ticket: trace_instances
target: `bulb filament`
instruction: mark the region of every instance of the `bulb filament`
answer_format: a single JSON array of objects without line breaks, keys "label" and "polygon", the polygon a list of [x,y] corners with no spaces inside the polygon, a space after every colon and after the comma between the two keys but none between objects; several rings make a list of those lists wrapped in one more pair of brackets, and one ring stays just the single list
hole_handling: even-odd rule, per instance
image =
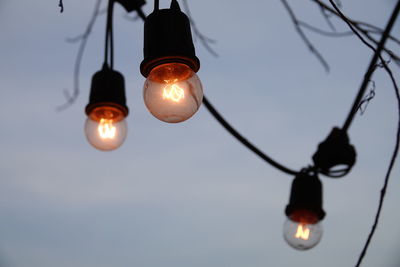
[{"label": "bulb filament", "polygon": [[184,93],[184,89],[183,89],[176,84],[174,83],[172,84],[168,84],[163,90],[163,99],[175,101],[173,102],[179,102],[185,97]]},{"label": "bulb filament", "polygon": [[104,119],[102,118],[100,121],[98,128],[98,132],[100,137],[103,139],[114,139],[116,135],[116,127],[112,125],[113,121],[114,120]]},{"label": "bulb filament", "polygon": [[296,238],[299,238],[304,240],[308,240],[309,238],[310,233],[310,229],[309,229],[305,226],[303,224],[299,224],[297,230],[296,234],[295,235]]}]

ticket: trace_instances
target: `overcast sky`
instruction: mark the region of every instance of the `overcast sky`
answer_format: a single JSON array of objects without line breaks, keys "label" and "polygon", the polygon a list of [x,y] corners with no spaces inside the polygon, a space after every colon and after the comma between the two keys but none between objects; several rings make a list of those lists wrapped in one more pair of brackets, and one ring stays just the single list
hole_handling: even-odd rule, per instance
[{"label": "overcast sky", "polygon": [[[65,38],[80,35],[89,19],[96,1],[64,0],[65,12],[59,14],[58,1],[0,0],[0,208],[0,267],[127,267],[266,267],[297,266],[320,267],[354,266],[372,224],[384,176],[393,150],[397,119],[394,93],[386,74],[380,70],[375,74],[376,96],[363,116],[357,116],[348,134],[358,153],[356,166],[348,176],[337,180],[321,177],[324,187],[324,234],[318,247],[306,252],[295,251],[284,242],[282,230],[292,177],[277,171],[249,152],[223,130],[203,107],[192,119],[181,124],[171,125],[156,120],[144,107],[142,94],[143,78],[138,71],[142,58],[143,26],[141,21],[131,22],[123,19],[124,11],[119,5],[115,10],[115,68],[125,75],[130,114],[127,119],[129,130],[126,141],[120,149],[106,153],[95,150],[86,141],[83,130],[91,77],[101,67],[103,56],[104,15],[99,18],[88,44],[81,70],[81,93],[77,102],[64,112],[56,112],[56,107],[65,101],[62,91],[73,87],[73,67],[78,45],[65,43]],[[280,1],[203,0],[189,1],[194,18],[201,31],[218,42],[214,46],[220,57],[214,58],[197,42],[196,47],[202,66],[199,74],[207,97],[237,129],[263,150],[285,165],[297,170],[311,163],[311,156],[333,127],[343,123],[371,57],[371,52],[353,37],[334,39],[309,33],[310,38],[331,65],[330,74],[326,72],[300,39]],[[400,219],[398,204],[400,200],[400,169],[398,163],[393,172],[379,227],[365,259],[364,267],[400,267]],[[396,0],[342,0],[344,11],[356,19],[384,27]],[[298,16],[310,23],[329,29],[316,6],[305,0],[291,2]],[[335,20],[337,30],[347,30],[342,22]],[[400,81],[399,68],[392,64],[396,76]],[[400,22],[393,33],[400,37]],[[148,4],[144,11],[150,13],[152,4]],[[164,8],[170,1],[160,1]],[[400,53],[398,46],[392,46],[395,52]]]}]

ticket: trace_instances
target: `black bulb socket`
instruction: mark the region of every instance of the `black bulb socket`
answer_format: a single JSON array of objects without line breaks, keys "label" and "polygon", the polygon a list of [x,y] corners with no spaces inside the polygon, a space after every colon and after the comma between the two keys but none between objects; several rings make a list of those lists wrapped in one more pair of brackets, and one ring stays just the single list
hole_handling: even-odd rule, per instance
[{"label": "black bulb socket", "polygon": [[142,75],[147,78],[151,71],[151,70],[160,65],[170,63],[181,63],[186,65],[196,72],[200,69],[200,62],[195,53],[195,48],[193,43],[189,18],[181,11],[177,2],[173,1],[169,9],[154,10],[146,19],[144,25],[144,59],[139,67]]},{"label": "black bulb socket", "polygon": [[124,76],[120,73],[111,69],[105,64],[102,69],[93,75],[92,80],[90,94],[89,98],[89,102],[85,109],[86,114],[89,116],[94,109],[98,107],[107,106],[114,107],[118,109],[123,113],[124,117],[128,116],[129,110],[126,104],[125,87]]},{"label": "black bulb socket", "polygon": [[337,178],[342,177],[349,173],[356,161],[356,151],[354,147],[349,142],[349,138],[346,131],[335,127],[324,141],[318,145],[318,149],[316,153],[312,157],[316,168],[320,170],[321,173],[330,177]]},{"label": "black bulb socket", "polygon": [[320,221],[325,217],[325,213],[322,206],[322,199],[323,195],[322,190],[322,184],[317,175],[311,175],[306,172],[300,172],[295,178],[292,183],[289,204],[286,206],[285,213],[289,218],[294,212],[302,210],[311,212],[315,214]]}]

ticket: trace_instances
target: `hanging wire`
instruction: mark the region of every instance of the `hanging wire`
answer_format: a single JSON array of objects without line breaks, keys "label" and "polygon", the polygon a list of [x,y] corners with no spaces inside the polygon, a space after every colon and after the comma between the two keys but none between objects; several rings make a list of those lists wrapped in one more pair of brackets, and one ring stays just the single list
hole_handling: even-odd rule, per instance
[{"label": "hanging wire", "polygon": [[[378,208],[375,217],[373,225],[369,234],[367,240],[359,257],[356,266],[357,267],[361,266],[361,264],[367,252],[369,246],[377,227],[382,209],[391,173],[395,163],[398,154],[400,141],[400,96],[399,89],[393,75],[391,71],[383,61],[382,63],[391,79],[394,86],[398,107],[398,112],[399,120],[397,128],[396,141],[395,148],[392,155],[391,159],[385,178],[384,184],[381,190],[380,198]],[[377,60],[377,58],[381,52],[387,39],[394,24],[400,11],[400,0],[398,0],[393,12],[384,32],[373,59]],[[372,65],[373,61],[372,59],[371,64],[369,69],[373,68],[375,69],[376,62]],[[349,114],[349,122],[347,128],[349,127],[352,119]],[[370,77],[365,77],[363,81],[368,81]],[[350,113],[353,118],[355,114]],[[347,119],[345,124],[347,126]],[[372,70],[370,76],[373,72]],[[354,110],[352,108],[351,112]],[[356,110],[354,113],[358,111]]]},{"label": "hanging wire", "polygon": [[[381,190],[381,194],[378,208],[374,223],[365,245],[357,263],[356,267],[359,267],[366,253],[377,226],[382,208],[390,176],[399,150],[400,138],[400,94],[396,82],[390,69],[384,64],[383,64],[389,75],[394,85],[398,106],[399,114],[399,121],[397,129],[396,141],[396,145],[392,155],[388,170],[386,174],[384,185]],[[263,159],[280,170],[289,174],[296,174],[298,173],[283,166],[270,158],[249,142],[242,136],[222,117],[205,97],[204,97],[203,101],[206,107],[222,126],[226,129],[240,142]],[[100,0],[96,2],[94,14],[84,34],[78,39],[82,39],[80,48],[77,57],[74,74],[75,78],[75,89],[74,94],[71,98],[67,97],[68,101],[67,105],[70,105],[76,98],[79,92],[78,85],[79,68],[84,48],[93,25],[99,13]],[[375,55],[380,55],[380,53],[383,49],[384,43],[388,37],[392,26],[400,9],[400,0],[399,0],[384,33],[382,34],[382,38],[375,52]],[[352,121],[357,110],[354,112],[350,112],[349,116],[346,121],[344,129],[348,129]],[[111,29],[107,32],[111,33],[110,37],[111,55],[111,63],[113,60],[113,45],[112,22],[111,24]],[[145,20],[145,15],[139,8],[138,13],[141,19]],[[374,55],[375,64],[370,64],[376,69],[376,60]],[[158,5],[158,0],[155,0],[155,6]],[[112,6],[111,8],[111,20],[112,21]],[[364,80],[369,81],[366,77]],[[106,41],[107,47],[109,43]],[[357,108],[360,107],[358,103]],[[360,102],[361,100],[355,102]]]},{"label": "hanging wire", "polygon": [[205,106],[216,120],[234,137],[241,143],[251,151],[268,163],[274,167],[290,175],[297,175],[299,172],[290,169],[280,164],[264,153],[245,138],[227,122],[215,108],[210,103],[204,95],[203,102]]},{"label": "hanging wire", "polygon": [[159,0],[154,0],[154,10],[159,10]]},{"label": "hanging wire", "polygon": [[111,69],[113,69],[114,61],[114,51],[113,30],[113,14],[114,0],[109,0],[107,12],[106,32],[105,37],[105,42],[104,61],[104,65],[108,65],[106,64],[109,63]]},{"label": "hanging wire", "polygon": [[[231,126],[207,99],[204,95],[203,100],[204,105],[215,119],[220,123],[223,128],[224,128],[235,138],[243,145],[258,156],[263,160],[272,166],[285,173],[291,175],[297,175],[299,172],[288,168],[279,163],[267,155],[241,135],[236,129]],[[145,17],[140,16],[144,22],[145,21]],[[155,5],[157,1],[159,1],[155,0]]]},{"label": "hanging wire", "polygon": [[375,51],[361,85],[358,93],[355,99],[352,107],[344,124],[342,128],[345,132],[348,130],[359,108],[361,102],[367,89],[373,74],[376,69],[377,64],[379,59],[381,59],[382,64],[386,65],[384,60],[382,60],[381,56],[381,52],[383,51],[386,42],[389,37],[391,31],[397,18],[399,12],[400,6],[399,7],[400,1],[398,3],[395,8],[387,25],[380,41],[376,49],[374,48],[361,37],[348,20],[336,5],[333,0],[329,0],[333,6],[340,15],[344,21],[348,24],[351,30],[369,47]]}]

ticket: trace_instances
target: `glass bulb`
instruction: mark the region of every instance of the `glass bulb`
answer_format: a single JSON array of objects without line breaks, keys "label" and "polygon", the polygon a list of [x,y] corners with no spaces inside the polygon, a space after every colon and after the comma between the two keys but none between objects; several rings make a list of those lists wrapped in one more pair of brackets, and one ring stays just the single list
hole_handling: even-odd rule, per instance
[{"label": "glass bulb", "polygon": [[322,225],[319,220],[315,213],[305,210],[300,210],[293,213],[287,220],[284,225],[283,231],[286,242],[292,247],[298,250],[306,250],[311,248],[317,245],[321,239],[323,231]]},{"label": "glass bulb", "polygon": [[145,104],[151,114],[160,120],[165,122],[174,123],[185,121],[194,115],[201,105],[203,97],[203,90],[200,80],[194,71],[185,64],[177,63],[168,63],[155,67],[150,73],[145,82],[143,91]]},{"label": "glass bulb", "polygon": [[85,132],[88,142],[94,147],[100,150],[104,151],[108,151],[113,150],[121,146],[125,139],[127,134],[127,126],[124,114],[118,109],[114,107],[106,106],[102,106],[94,109],[89,115],[85,123]]}]

